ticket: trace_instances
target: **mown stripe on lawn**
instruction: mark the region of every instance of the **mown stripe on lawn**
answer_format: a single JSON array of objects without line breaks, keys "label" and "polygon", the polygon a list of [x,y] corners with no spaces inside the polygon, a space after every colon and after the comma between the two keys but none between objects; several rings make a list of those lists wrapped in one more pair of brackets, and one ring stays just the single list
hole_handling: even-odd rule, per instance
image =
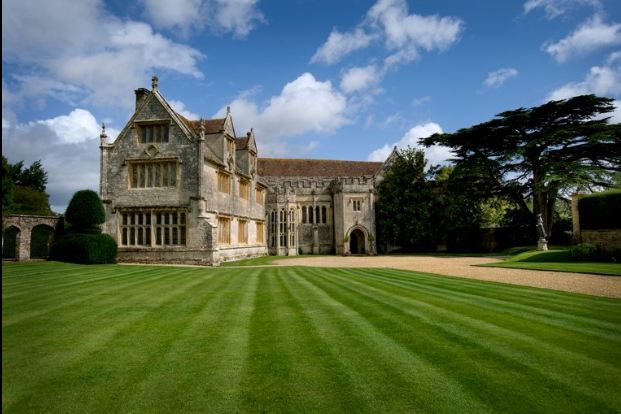
[{"label": "mown stripe on lawn", "polygon": [[[354,298],[341,295],[338,288],[332,280],[326,281],[316,271],[309,270],[301,275],[307,288],[322,299],[321,303],[325,313],[312,313],[317,317],[323,316],[316,326],[331,326],[330,331],[322,329],[322,334],[331,337],[331,342],[339,343],[339,336],[344,334],[345,348],[340,350],[341,357],[351,365],[353,370],[362,376],[361,381],[367,381],[362,394],[369,395],[370,412],[382,411],[387,412],[436,411],[451,412],[487,412],[491,410],[475,394],[468,391],[451,375],[443,372],[422,358],[415,350],[411,349],[388,332],[362,309],[351,302]],[[408,328],[404,333],[411,334]]]},{"label": "mown stripe on lawn", "polygon": [[502,357],[516,360],[524,366],[539,371],[544,375],[569,387],[576,385],[558,373],[558,368],[565,365],[570,366],[574,374],[583,379],[580,384],[581,391],[596,399],[606,400],[607,396],[615,394],[615,390],[608,379],[621,376],[621,369],[615,367],[615,362],[621,356],[614,341],[600,348],[601,362],[588,355],[589,348],[579,350],[566,346],[566,340],[571,333],[563,332],[556,337],[556,341],[544,342],[532,335],[542,335],[549,327],[531,323],[529,329],[524,325],[519,325],[517,330],[513,321],[504,315],[500,317],[478,309],[470,305],[464,305],[447,300],[435,300],[427,295],[419,296],[414,292],[404,292],[386,285],[376,288],[370,285],[368,280],[358,281],[366,275],[345,270],[346,276],[333,276],[333,280],[342,280],[341,286],[348,287],[370,299],[411,315],[432,326],[434,330],[445,332],[449,335],[455,335],[463,340],[473,342],[491,352],[499,353]]},{"label": "mown stripe on lawn", "polygon": [[[10,385],[12,400],[6,403],[3,397],[3,406],[16,411],[43,411],[47,405],[61,406],[70,402],[72,390],[88,388],[88,383],[100,380],[110,380],[109,372],[103,367],[95,367],[89,372],[90,366],[88,362],[97,363],[101,361],[114,362],[144,358],[143,348],[147,338],[140,338],[133,344],[123,344],[124,338],[131,337],[139,326],[146,330],[151,325],[145,324],[145,320],[152,319],[168,310],[175,309],[173,305],[176,299],[189,296],[188,291],[209,280],[213,275],[202,277],[191,277],[192,272],[184,272],[186,277],[181,279],[173,277],[166,279],[169,283],[162,283],[159,290],[138,289],[130,294],[128,301],[135,308],[135,312],[118,312],[124,308],[127,309],[127,304],[120,301],[116,304],[117,312],[112,312],[108,309],[88,306],[74,313],[64,314],[59,321],[49,321],[60,335],[53,336],[54,343],[41,346],[36,339],[28,329],[24,333],[15,330],[8,336],[14,346],[26,348],[22,354],[26,357],[35,358],[38,364],[28,364],[23,361],[8,361],[6,365],[10,372],[26,379],[19,384],[30,384],[26,387],[17,390],[12,383],[5,384],[3,375],[3,385]],[[34,400],[28,396],[35,390],[42,394],[40,399]],[[113,361],[109,352],[120,352],[122,357]],[[92,322],[84,324],[84,315],[89,316],[89,312],[93,314]],[[155,338],[166,332],[148,331]],[[180,283],[176,286],[170,287],[171,279]],[[65,323],[74,322],[71,328],[67,330]],[[134,369],[141,370],[142,365],[138,362]],[[31,368],[26,371],[18,369],[25,366]],[[153,344],[160,342],[154,339]],[[98,359],[98,353],[102,353]]]},{"label": "mown stripe on lawn", "polygon": [[[431,366],[442,366],[445,375],[451,375],[474,395],[481,394],[485,396],[484,401],[497,409],[508,412],[514,410],[516,401],[508,397],[516,388],[524,387],[520,404],[523,410],[530,411],[548,407],[549,410],[562,408],[566,403],[563,398],[554,399],[548,396],[549,389],[555,389],[559,394],[573,393],[583,394],[580,399],[587,407],[610,408],[576,388],[551,380],[536,368],[527,366],[519,359],[505,356],[497,349],[490,349],[460,333],[459,329],[443,327],[439,324],[431,324],[420,318],[413,319],[403,304],[396,303],[387,295],[379,301],[363,287],[357,286],[351,280],[347,283],[338,282],[336,277],[329,277],[321,275],[311,281],[330,295],[366,317],[371,324],[398,343],[405,347]],[[336,274],[351,272],[351,270],[334,271]],[[483,383],[478,380],[479,376],[486,379]],[[576,407],[573,405],[564,407],[569,410]],[[446,325],[455,321],[445,321]],[[541,386],[532,386],[533,382]]]}]

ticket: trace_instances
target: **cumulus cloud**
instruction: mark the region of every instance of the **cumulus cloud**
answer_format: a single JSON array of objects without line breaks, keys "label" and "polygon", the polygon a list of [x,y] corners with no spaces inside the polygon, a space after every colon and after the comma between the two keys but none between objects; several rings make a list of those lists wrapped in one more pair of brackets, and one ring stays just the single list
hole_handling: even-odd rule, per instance
[{"label": "cumulus cloud", "polygon": [[[388,157],[395,146],[400,150],[409,146],[414,147],[418,147],[421,139],[428,137],[436,133],[443,133],[442,128],[437,123],[429,122],[429,123],[418,125],[412,128],[398,141],[390,145],[387,144],[382,147],[375,150],[368,157],[369,161],[384,161]],[[446,147],[436,145],[428,148],[424,147],[425,155],[430,165],[434,165],[442,163],[451,157],[450,149]]]},{"label": "cumulus cloud", "polygon": [[169,100],[168,102],[173,109],[174,111],[188,119],[192,120],[196,120],[200,118],[201,116],[192,112],[186,108],[186,106],[182,101],[174,100]]},{"label": "cumulus cloud", "polygon": [[594,94],[602,96],[617,96],[621,95],[621,64],[614,66],[595,66],[591,67],[584,80],[580,82],[571,82],[560,87],[551,92],[546,99],[547,101],[565,99],[575,96],[586,94]]},{"label": "cumulus cloud", "polygon": [[514,68],[503,68],[489,73],[487,77],[483,83],[486,88],[498,88],[508,80],[518,75],[518,71]]},{"label": "cumulus cloud", "polygon": [[191,29],[200,30],[207,27],[217,32],[231,32],[238,37],[245,37],[255,28],[257,24],[266,21],[258,6],[258,0],[142,0],[146,15],[155,26],[180,31],[185,35]]},{"label": "cumulus cloud", "polygon": [[364,90],[376,85],[380,80],[381,74],[375,64],[363,67],[354,67],[349,69],[343,73],[340,86],[343,91],[347,93],[350,93]]},{"label": "cumulus cloud", "polygon": [[[58,212],[63,212],[70,198],[75,191],[88,188],[98,191],[99,181],[99,137],[101,126],[89,111],[82,109],[75,109],[71,113],[50,119],[35,121],[24,124],[5,125],[3,120],[3,132],[2,136],[3,154],[12,162],[24,160],[26,165],[40,159],[48,174],[48,180],[47,191],[50,195],[50,202],[54,210]],[[110,140],[116,137],[119,131],[112,129],[106,129]]]},{"label": "cumulus cloud", "polygon": [[424,16],[409,13],[407,4],[405,0],[378,0],[371,8],[360,24],[352,31],[343,33],[333,30],[328,39],[317,51],[311,60],[313,62],[335,63],[351,52],[367,47],[376,39],[382,40],[388,54],[385,58],[385,65],[389,67],[416,59],[422,49],[426,51],[444,50],[456,42],[463,30],[463,20],[453,17],[441,17],[436,15]]},{"label": "cumulus cloud", "polygon": [[333,64],[337,62],[345,56],[357,50],[366,48],[376,36],[372,34],[364,33],[366,32],[359,28],[351,32],[341,33],[334,28],[325,43],[319,47],[311,59],[312,63],[322,62],[328,64]]},{"label": "cumulus cloud", "polygon": [[539,8],[543,9],[545,14],[548,19],[553,19],[560,16],[577,7],[582,6],[590,6],[598,10],[601,8],[601,0],[528,0],[523,4],[524,13],[528,13]]},{"label": "cumulus cloud", "polygon": [[238,133],[249,130],[252,126],[257,135],[261,137],[262,154],[273,154],[277,152],[279,146],[288,139],[308,132],[323,133],[331,133],[350,121],[346,117],[347,98],[334,89],[330,81],[319,81],[310,73],[304,73],[294,80],[286,84],[279,95],[274,96],[264,105],[260,106],[254,102],[252,96],[246,93],[242,94],[230,103],[222,107],[214,116],[221,117],[226,113],[226,106],[230,106]]},{"label": "cumulus cloud", "polygon": [[200,51],[186,45],[175,42],[155,32],[149,24],[128,20],[121,20],[107,12],[100,1],[88,0],[77,2],[66,0],[40,0],[24,2],[16,0],[9,0],[2,3],[3,11],[2,23],[3,61],[30,66],[34,75],[10,77],[16,99],[30,99],[29,91],[41,85],[44,95],[65,101],[76,100],[100,105],[123,106],[127,109],[131,108],[133,99],[127,92],[139,85],[155,70],[169,71],[199,78],[203,76],[197,66],[198,61],[204,57]]},{"label": "cumulus cloud", "polygon": [[555,58],[557,62],[562,63],[573,57],[583,55],[602,48],[621,44],[621,23],[614,23],[608,24],[602,21],[600,15],[595,15],[582,24],[573,32],[566,37],[557,42],[544,44],[543,49]]}]

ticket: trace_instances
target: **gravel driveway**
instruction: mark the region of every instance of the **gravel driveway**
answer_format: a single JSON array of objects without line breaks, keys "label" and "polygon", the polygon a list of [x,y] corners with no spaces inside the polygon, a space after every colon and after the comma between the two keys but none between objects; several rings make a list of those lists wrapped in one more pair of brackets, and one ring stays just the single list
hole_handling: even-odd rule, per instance
[{"label": "gravel driveway", "polygon": [[318,257],[283,259],[275,260],[276,265],[327,267],[355,267],[378,268],[392,268],[410,270],[474,279],[499,282],[587,294],[606,297],[621,298],[621,277],[559,272],[501,268],[477,267],[472,265],[495,262],[499,258],[473,257],[441,257],[419,256],[322,256]]}]

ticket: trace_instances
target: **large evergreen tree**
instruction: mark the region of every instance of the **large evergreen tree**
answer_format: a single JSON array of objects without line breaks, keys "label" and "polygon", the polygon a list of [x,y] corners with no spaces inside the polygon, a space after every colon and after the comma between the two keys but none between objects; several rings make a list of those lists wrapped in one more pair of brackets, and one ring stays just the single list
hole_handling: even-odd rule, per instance
[{"label": "large evergreen tree", "polygon": [[453,149],[457,166],[470,175],[472,183],[492,194],[507,197],[514,201],[520,210],[533,221],[536,214],[542,214],[548,235],[552,227],[554,204],[562,191],[587,184],[603,186],[609,186],[613,184],[612,175],[621,170],[621,124],[609,124],[609,118],[602,116],[614,110],[613,99],[588,95],[584,95],[565,100],[551,101],[538,107],[522,108],[501,113],[494,119],[453,133],[437,134],[423,140],[424,145],[443,145]]}]

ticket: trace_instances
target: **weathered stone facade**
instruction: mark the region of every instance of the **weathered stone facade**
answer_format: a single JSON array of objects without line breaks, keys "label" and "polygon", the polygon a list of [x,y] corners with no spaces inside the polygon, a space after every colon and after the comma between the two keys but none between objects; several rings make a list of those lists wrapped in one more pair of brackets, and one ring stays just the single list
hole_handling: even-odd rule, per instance
[{"label": "weathered stone facade", "polygon": [[136,108],[134,114],[113,143],[108,143],[104,130],[101,137],[101,175],[100,192],[106,211],[104,230],[119,242],[119,261],[218,264],[223,261],[266,254],[265,213],[263,200],[254,197],[265,192],[265,185],[260,182],[256,174],[257,149],[252,131],[242,138],[236,138],[231,113],[222,119],[190,121],[175,112],[159,91],[157,77],[152,79],[152,90],[136,89]]},{"label": "weathered stone facade", "polygon": [[270,253],[280,255],[315,254],[376,254],[375,237],[376,232],[375,215],[375,187],[384,163],[324,160],[265,159],[259,159],[259,173],[268,184],[269,190],[266,206],[268,221],[268,248]]},{"label": "weathered stone facade", "polygon": [[137,89],[135,113],[113,143],[108,143],[104,128],[101,137],[101,175],[100,192],[106,211],[105,231],[119,242],[119,261],[218,264],[225,261],[262,255],[269,253],[283,255],[331,253],[342,254],[375,254],[375,240],[374,190],[384,163],[346,161],[259,159],[255,137],[252,130],[243,137],[236,137],[230,112],[224,118],[198,121],[186,119],[172,109],[158,89],[158,79],[153,77],[151,90]]},{"label": "weathered stone facade", "polygon": [[[49,252],[49,248],[59,227],[62,227],[62,218],[58,216],[25,215],[11,214],[3,218],[2,255],[3,259],[9,259],[21,261],[33,258],[47,258]],[[42,233],[43,239],[38,242],[43,242],[44,246],[39,246],[39,257],[33,257],[31,254],[33,247],[33,235],[37,232]]]}]

